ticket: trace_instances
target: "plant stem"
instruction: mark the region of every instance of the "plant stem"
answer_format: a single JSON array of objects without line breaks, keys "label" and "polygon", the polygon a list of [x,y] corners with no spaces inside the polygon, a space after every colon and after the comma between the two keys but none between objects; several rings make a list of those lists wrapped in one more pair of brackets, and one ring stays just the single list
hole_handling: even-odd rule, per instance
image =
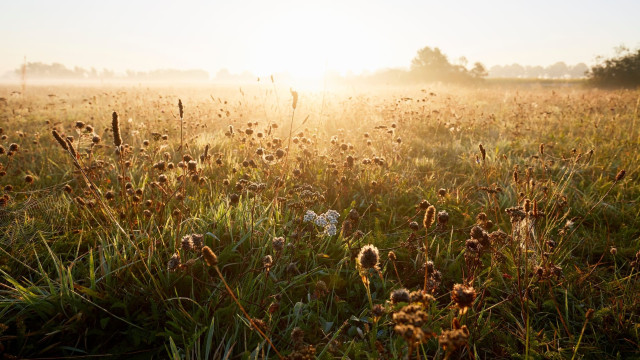
[{"label": "plant stem", "polygon": [[256,324],[253,319],[246,311],[237,298],[234,293],[225,280],[221,272],[217,266],[213,266],[218,275],[225,286],[227,291],[238,306],[241,311],[251,324],[253,328],[257,330],[261,336],[265,339],[272,348],[277,355],[279,359],[285,359],[278,351],[269,338],[264,333]]}]

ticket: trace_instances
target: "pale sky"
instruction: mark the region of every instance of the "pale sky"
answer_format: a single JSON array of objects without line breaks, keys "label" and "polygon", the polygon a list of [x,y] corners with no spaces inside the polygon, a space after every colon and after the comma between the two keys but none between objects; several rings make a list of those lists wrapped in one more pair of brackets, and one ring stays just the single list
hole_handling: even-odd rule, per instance
[{"label": "pale sky", "polygon": [[417,50],[425,46],[438,47],[453,61],[464,55],[470,62],[480,61],[489,67],[497,64],[548,65],[561,60],[571,65],[581,62],[593,65],[596,55],[612,56],[614,47],[624,44],[633,49],[640,46],[640,0],[582,1],[517,1],[424,1],[332,0],[318,1],[290,0],[166,1],[114,0],[102,1],[66,1],[4,0],[0,9],[0,74],[18,68],[26,55],[27,61],[48,63],[59,62],[69,67],[106,68],[121,72],[128,69],[143,71],[164,68],[190,69],[199,68],[209,71],[212,77],[221,67],[237,73],[247,70],[262,76],[285,70],[295,75],[322,75],[326,69],[356,73],[388,67],[408,67]]}]

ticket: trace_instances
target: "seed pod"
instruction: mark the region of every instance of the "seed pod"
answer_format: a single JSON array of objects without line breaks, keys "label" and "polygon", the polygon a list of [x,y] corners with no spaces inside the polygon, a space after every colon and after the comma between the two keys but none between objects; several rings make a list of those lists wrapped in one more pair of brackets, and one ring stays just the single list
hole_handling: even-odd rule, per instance
[{"label": "seed pod", "polygon": [[56,130],[52,130],[52,134],[55,139],[60,145],[64,150],[68,150],[68,147],[66,141],[62,137]]},{"label": "seed pod", "polygon": [[78,157],[78,155],[72,142],[68,139],[66,140],[68,147],[68,149],[71,153],[73,157],[77,159]]},{"label": "seed pod", "polygon": [[216,254],[207,246],[202,247],[202,254],[204,259],[208,265],[212,267],[217,265],[218,261]]},{"label": "seed pod", "polygon": [[432,204],[431,207],[430,205],[425,213],[423,224],[425,228],[426,229],[427,229],[431,226],[432,226],[435,221],[435,216],[436,210],[435,208]]},{"label": "seed pod", "polygon": [[120,132],[118,116],[117,112],[114,111],[112,114],[112,128],[114,139],[114,144],[117,148],[118,147],[122,144],[122,140]]},{"label": "seed pod", "polygon": [[293,98],[292,104],[292,108],[295,110],[297,107],[298,98],[298,94],[297,91],[290,90],[291,94]]}]

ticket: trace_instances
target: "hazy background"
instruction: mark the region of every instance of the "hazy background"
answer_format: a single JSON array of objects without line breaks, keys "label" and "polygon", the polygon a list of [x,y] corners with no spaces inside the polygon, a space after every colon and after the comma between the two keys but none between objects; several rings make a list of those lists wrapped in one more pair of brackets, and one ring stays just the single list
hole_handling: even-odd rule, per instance
[{"label": "hazy background", "polygon": [[223,68],[233,75],[247,72],[263,77],[283,71],[297,77],[320,77],[330,70],[345,75],[392,67],[409,67],[417,51],[426,46],[439,47],[454,64],[464,55],[469,64],[480,61],[489,69],[495,65],[519,64],[546,67],[560,61],[573,66],[579,63],[593,64],[597,55],[612,56],[615,47],[624,44],[632,48],[640,46],[640,1],[458,1],[454,4],[440,1],[249,1],[128,1],[5,1],[0,12],[0,76],[21,67],[25,55],[28,62],[60,63],[72,69],[76,66],[101,72],[105,69],[122,74],[128,70],[149,71],[160,69],[203,69],[213,78]]}]

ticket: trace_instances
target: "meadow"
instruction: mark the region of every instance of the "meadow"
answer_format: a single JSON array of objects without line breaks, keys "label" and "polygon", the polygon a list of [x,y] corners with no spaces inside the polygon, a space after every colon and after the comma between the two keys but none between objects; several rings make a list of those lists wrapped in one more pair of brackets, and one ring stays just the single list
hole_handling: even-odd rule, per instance
[{"label": "meadow", "polygon": [[471,359],[475,358],[568,359],[640,359],[640,185],[637,178],[640,167],[640,90],[595,90],[577,86],[423,87],[330,92],[293,90],[265,81],[246,87],[44,86],[0,86],[0,353],[7,359],[99,358],[246,359]]}]

